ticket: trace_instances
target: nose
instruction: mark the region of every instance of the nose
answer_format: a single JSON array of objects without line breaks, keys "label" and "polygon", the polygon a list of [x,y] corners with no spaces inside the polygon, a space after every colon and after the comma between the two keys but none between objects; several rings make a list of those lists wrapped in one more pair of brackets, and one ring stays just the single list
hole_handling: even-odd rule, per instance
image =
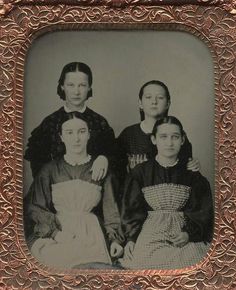
[{"label": "nose", "polygon": [[155,95],[152,99],[152,103],[155,104],[159,103],[158,102],[158,99]]},{"label": "nose", "polygon": [[80,87],[78,86],[76,87],[75,88],[75,94],[78,95],[80,94]]},{"label": "nose", "polygon": [[80,140],[80,133],[76,133],[74,136],[75,142],[79,142]]},{"label": "nose", "polygon": [[173,141],[170,135],[168,138],[167,136],[166,142],[168,146],[172,146],[173,145]]}]

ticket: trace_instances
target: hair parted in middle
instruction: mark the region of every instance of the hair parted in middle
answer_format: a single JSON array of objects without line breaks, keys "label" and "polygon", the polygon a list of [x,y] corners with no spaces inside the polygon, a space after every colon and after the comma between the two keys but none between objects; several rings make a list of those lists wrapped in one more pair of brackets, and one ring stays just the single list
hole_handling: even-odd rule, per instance
[{"label": "hair parted in middle", "polygon": [[[90,88],[92,85],[93,78],[92,76],[92,72],[90,68],[87,64],[80,62],[73,62],[66,64],[63,68],[59,79],[57,89],[57,93],[63,101],[64,99],[65,101],[65,94],[63,89],[62,88],[62,87],[64,84],[66,74],[70,72],[81,72],[85,73],[88,77],[88,81]],[[92,88],[91,88],[88,93],[87,98],[92,97]]]},{"label": "hair parted in middle", "polygon": [[[147,87],[149,85],[154,85],[161,86],[165,91],[166,96],[167,100],[169,103],[170,105],[170,95],[168,87],[162,82],[158,80],[152,80],[143,84],[141,88],[140,87],[139,96],[139,100],[143,100],[142,99],[145,87]],[[140,116],[142,122],[145,118],[145,115],[143,110],[142,109],[138,109],[140,110]],[[169,106],[165,113],[162,115],[168,115],[168,114]]]}]

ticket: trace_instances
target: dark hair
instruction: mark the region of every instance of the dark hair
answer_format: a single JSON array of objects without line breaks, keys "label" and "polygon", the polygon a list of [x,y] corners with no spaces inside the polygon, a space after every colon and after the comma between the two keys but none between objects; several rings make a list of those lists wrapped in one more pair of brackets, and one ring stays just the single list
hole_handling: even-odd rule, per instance
[{"label": "dark hair", "polygon": [[[154,85],[161,86],[165,91],[166,97],[168,102],[170,103],[170,95],[168,87],[162,82],[158,80],[153,80],[149,81],[144,84],[143,85],[140,89],[139,94],[139,99],[142,100],[143,94],[145,87],[147,87],[149,85]],[[145,117],[144,113],[142,109],[140,109],[140,113],[141,121],[145,119]],[[169,107],[163,115],[166,116],[168,113]]]},{"label": "dark hair", "polygon": [[[71,62],[73,63],[69,63],[63,67],[58,83],[57,89],[57,93],[63,101],[64,99],[65,101],[65,94],[63,89],[60,87],[64,85],[64,84],[66,73],[73,72],[81,72],[85,73],[88,77],[88,81],[90,88],[92,85],[92,72],[89,66],[84,63],[80,62]],[[92,95],[92,89],[90,89],[88,93],[87,98],[91,97]]]},{"label": "dark hair", "polygon": [[80,119],[84,121],[87,125],[89,130],[90,130],[90,123],[86,117],[82,114],[80,112],[74,111],[75,112],[70,112],[65,114],[58,124],[58,131],[61,135],[62,131],[62,126],[66,121],[74,119]]},{"label": "dark hair", "polygon": [[155,123],[153,128],[152,133],[151,135],[156,136],[157,130],[160,125],[165,124],[173,124],[177,125],[180,129],[181,136],[184,137],[185,135],[185,131],[184,133],[183,127],[181,123],[176,117],[172,116],[168,116],[164,117],[156,121],[156,123]]}]

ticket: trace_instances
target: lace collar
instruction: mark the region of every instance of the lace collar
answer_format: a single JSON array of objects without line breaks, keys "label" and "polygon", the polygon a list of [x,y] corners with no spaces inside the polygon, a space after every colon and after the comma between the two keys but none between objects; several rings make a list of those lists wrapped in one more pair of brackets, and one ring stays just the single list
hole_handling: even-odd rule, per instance
[{"label": "lace collar", "polygon": [[84,107],[82,109],[78,110],[72,110],[67,107],[65,103],[64,108],[64,109],[66,113],[70,113],[76,111],[81,112],[79,113],[84,113],[87,107],[85,104]]},{"label": "lace collar", "polygon": [[91,155],[87,155],[86,158],[83,159],[78,162],[74,160],[67,155],[65,153],[64,158],[64,159],[66,162],[67,163],[70,165],[74,166],[78,165],[82,165],[88,163],[91,159]]},{"label": "lace collar", "polygon": [[160,162],[160,159],[159,161],[156,155],[155,159],[159,165],[160,165],[165,168],[173,167],[178,164],[179,160],[178,158],[173,164],[169,165],[167,165],[162,162]]}]

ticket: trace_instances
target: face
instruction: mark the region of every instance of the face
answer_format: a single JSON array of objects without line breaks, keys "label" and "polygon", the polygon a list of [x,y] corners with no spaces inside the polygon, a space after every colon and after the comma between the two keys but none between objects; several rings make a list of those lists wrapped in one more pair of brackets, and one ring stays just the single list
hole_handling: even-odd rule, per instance
[{"label": "face", "polygon": [[174,124],[163,124],[159,126],[158,125],[156,136],[152,136],[152,140],[153,144],[157,146],[158,151],[158,155],[162,156],[163,157],[172,158],[176,157],[177,158],[179,152],[184,141],[184,139],[181,134],[179,126],[178,126]]},{"label": "face", "polygon": [[86,99],[87,101],[87,96],[90,89],[91,89],[88,82],[88,75],[82,72],[68,72],[67,74],[66,72],[64,83],[61,87],[65,94],[65,100],[67,105],[70,109],[74,109],[81,108],[84,106]]},{"label": "face", "polygon": [[153,84],[150,84],[144,88],[143,93],[142,100],[139,100],[139,104],[140,108],[144,111],[145,117],[149,116],[150,117],[155,117],[162,116],[167,110],[169,106],[169,102],[167,98],[165,90],[162,86]]},{"label": "face", "polygon": [[74,118],[63,123],[62,128],[62,132],[61,137],[62,141],[65,145],[66,149],[66,153],[75,154],[87,153],[87,143],[89,139],[89,132],[87,124],[83,120],[75,118]]}]

